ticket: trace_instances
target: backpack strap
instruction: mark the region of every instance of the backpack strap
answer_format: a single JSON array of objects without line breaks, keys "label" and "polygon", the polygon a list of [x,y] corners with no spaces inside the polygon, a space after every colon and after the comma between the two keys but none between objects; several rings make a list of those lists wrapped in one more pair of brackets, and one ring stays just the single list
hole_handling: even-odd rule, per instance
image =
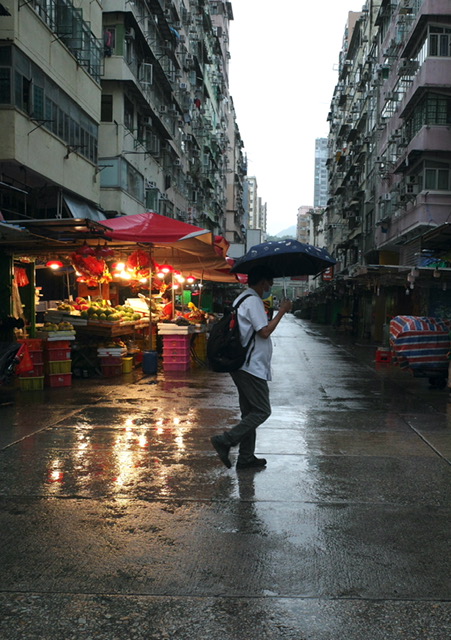
[{"label": "backpack strap", "polygon": [[[254,329],[253,333],[246,346],[246,348],[248,351],[245,363],[246,365],[249,363],[253,350],[255,346],[255,336],[256,332]],[[246,299],[252,296],[254,294],[245,294],[233,307],[235,312],[237,311],[242,302]],[[238,325],[238,314],[236,313],[236,321]],[[250,346],[252,342],[252,347]]]}]

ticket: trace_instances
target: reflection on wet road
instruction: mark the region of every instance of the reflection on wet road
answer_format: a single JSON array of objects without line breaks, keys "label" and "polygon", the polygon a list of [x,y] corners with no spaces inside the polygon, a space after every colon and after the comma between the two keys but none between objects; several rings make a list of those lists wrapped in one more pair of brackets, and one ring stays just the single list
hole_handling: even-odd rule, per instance
[{"label": "reflection on wet road", "polygon": [[[0,512],[4,549],[1,560],[0,633],[7,627],[10,638],[153,638],[238,640],[242,638],[360,640],[371,625],[371,640],[429,638],[417,632],[421,626],[435,640],[449,640],[451,576],[449,554],[451,427],[446,395],[390,367],[377,368],[361,347],[335,344],[326,331],[289,315],[274,334],[274,373],[271,391],[273,413],[257,435],[257,453],[269,459],[267,468],[256,472],[228,470],[220,464],[208,440],[238,419],[237,397],[228,375],[213,374],[201,368],[180,375],[159,373],[156,379],[136,372],[121,383],[79,380],[72,389],[53,389],[38,398],[1,409]],[[26,625],[20,625],[17,612],[22,605],[29,614]]]}]

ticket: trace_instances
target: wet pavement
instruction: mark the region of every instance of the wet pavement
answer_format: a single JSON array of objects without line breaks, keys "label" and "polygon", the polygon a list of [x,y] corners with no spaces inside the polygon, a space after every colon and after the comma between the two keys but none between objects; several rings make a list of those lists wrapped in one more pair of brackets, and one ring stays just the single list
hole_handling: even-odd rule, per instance
[{"label": "wet pavement", "polygon": [[73,387],[31,392],[1,390],[0,400],[14,402],[0,407],[0,638],[11,640],[205,640],[362,640],[449,640],[451,636],[451,407],[446,390],[430,389],[428,383],[390,365],[375,365],[375,345],[357,343],[327,328],[286,315],[274,335],[274,378],[271,384],[272,415],[257,433],[257,454],[268,458],[268,468],[258,471],[226,470],[211,447],[209,437],[233,425],[238,416],[237,397],[230,377],[198,368],[186,373],[145,376],[139,371],[112,380],[74,380]]}]

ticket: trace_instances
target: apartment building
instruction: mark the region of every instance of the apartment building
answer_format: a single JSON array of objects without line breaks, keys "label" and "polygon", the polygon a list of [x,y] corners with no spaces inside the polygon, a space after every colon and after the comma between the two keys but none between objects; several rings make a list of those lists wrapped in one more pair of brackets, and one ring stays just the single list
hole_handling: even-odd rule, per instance
[{"label": "apartment building", "polygon": [[346,305],[349,312],[359,317],[359,333],[381,339],[384,325],[391,316],[401,313],[416,315],[434,315],[451,312],[451,302],[449,298],[448,223],[451,200],[450,154],[451,150],[451,90],[448,82],[451,72],[451,9],[447,0],[382,0],[365,3],[360,13],[350,12],[339,58],[338,80],[331,103],[328,165],[329,177],[329,194],[325,223],[327,246],[337,259],[330,314],[341,312],[340,305]]},{"label": "apartment building", "polygon": [[242,240],[243,182],[246,170],[242,144],[228,87],[228,28],[233,16],[231,3],[224,0],[103,0],[33,0],[11,4],[0,16],[0,125],[4,134],[0,151],[0,209],[5,219],[88,217],[99,218],[136,213],[150,209]]},{"label": "apartment building", "polygon": [[30,218],[47,218],[78,217],[82,210],[85,217],[103,218],[99,211],[100,191],[97,173],[101,95],[101,79],[103,67],[102,26],[101,4],[97,1],[82,0],[75,6],[71,0],[32,0],[28,2],[9,3],[0,17],[0,128],[2,132],[2,143],[0,147],[0,210],[4,219],[23,220]]},{"label": "apartment building", "polygon": [[[226,236],[228,221],[232,226],[230,234],[239,233],[240,225],[236,218],[226,218],[226,209],[242,211],[241,192],[228,188],[228,172],[242,180],[245,168],[233,105],[228,91],[229,23],[233,18],[231,3],[223,1],[192,0],[163,2],[159,0],[126,2],[122,0],[105,0],[103,7],[105,54],[105,67],[102,83],[102,119],[100,133],[101,156],[99,160],[102,207],[109,213],[132,213],[145,207],[166,215],[207,227]],[[227,204],[228,192],[233,202]]]}]

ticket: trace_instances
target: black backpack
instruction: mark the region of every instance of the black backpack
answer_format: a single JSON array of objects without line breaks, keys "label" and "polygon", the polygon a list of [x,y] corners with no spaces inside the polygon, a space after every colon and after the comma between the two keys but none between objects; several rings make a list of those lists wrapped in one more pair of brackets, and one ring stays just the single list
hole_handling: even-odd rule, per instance
[{"label": "black backpack", "polygon": [[211,330],[207,343],[207,358],[212,370],[216,372],[232,372],[238,370],[245,363],[248,351],[251,344],[255,338],[255,330],[246,347],[241,344],[237,310],[243,301],[253,294],[247,294],[240,299],[236,305],[231,307],[224,313],[223,317],[214,324]]}]

